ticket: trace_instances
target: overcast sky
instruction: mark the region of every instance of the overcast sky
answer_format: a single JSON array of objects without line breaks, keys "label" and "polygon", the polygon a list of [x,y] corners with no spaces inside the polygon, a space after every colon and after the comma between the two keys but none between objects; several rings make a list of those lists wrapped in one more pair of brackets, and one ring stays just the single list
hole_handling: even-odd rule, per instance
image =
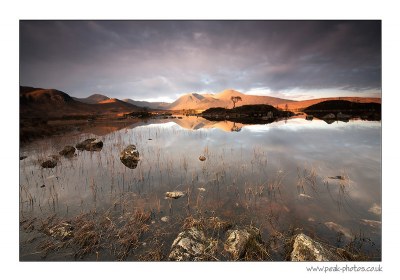
[{"label": "overcast sky", "polygon": [[20,85],[58,89],[76,97],[86,97],[94,93],[100,93],[111,97],[155,101],[172,101],[182,94],[191,92],[206,93],[217,93],[228,88],[235,89],[245,93],[297,99],[331,96],[381,96],[381,21],[376,21],[20,21]]}]

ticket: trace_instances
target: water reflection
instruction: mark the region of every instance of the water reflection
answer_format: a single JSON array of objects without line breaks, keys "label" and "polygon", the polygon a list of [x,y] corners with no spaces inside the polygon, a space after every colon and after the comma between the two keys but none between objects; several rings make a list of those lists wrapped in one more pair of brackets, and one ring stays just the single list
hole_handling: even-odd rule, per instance
[{"label": "water reflection", "polygon": [[[266,125],[244,125],[227,121],[215,122],[195,117],[185,117],[181,119],[155,120],[144,125],[135,125],[100,137],[104,144],[100,152],[80,151],[72,158],[62,158],[61,163],[53,169],[42,169],[37,163],[39,159],[60,150],[64,147],[94,136],[90,134],[81,134],[38,141],[21,149],[21,153],[29,157],[20,162],[21,213],[45,216],[54,213],[65,216],[73,216],[83,211],[107,209],[116,205],[129,193],[129,202],[136,208],[142,207],[151,210],[154,216],[159,219],[167,214],[175,226],[170,230],[179,231],[178,219],[194,213],[210,213],[238,224],[255,224],[263,229],[263,236],[269,236],[292,227],[299,228],[332,244],[348,241],[361,232],[373,241],[376,247],[366,249],[373,250],[380,247],[381,195],[381,123],[364,121],[336,122],[329,125],[319,120],[308,121],[302,118],[295,118]],[[120,151],[130,145],[135,145],[140,152],[140,161],[136,161],[134,169],[127,168],[120,160]],[[164,199],[165,192],[181,191],[188,195],[172,201]],[[206,161],[198,161],[201,155],[205,155]]]}]

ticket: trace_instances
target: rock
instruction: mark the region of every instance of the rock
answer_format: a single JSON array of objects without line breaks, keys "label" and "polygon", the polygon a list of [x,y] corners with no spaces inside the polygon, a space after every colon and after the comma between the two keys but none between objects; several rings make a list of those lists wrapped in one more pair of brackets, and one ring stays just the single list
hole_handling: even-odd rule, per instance
[{"label": "rock", "polygon": [[171,251],[169,255],[169,260],[176,261],[203,261],[211,259],[206,252],[207,248],[213,247],[213,243],[206,239],[204,232],[193,227],[180,233],[174,241],[171,247]]},{"label": "rock", "polygon": [[312,121],[313,119],[313,115],[307,115],[306,118],[306,120]]},{"label": "rock", "polygon": [[340,175],[336,176],[327,177],[330,179],[345,180],[345,177]]},{"label": "rock", "polygon": [[199,157],[200,162],[201,161],[205,161],[206,159],[206,157],[202,155]]},{"label": "rock", "polygon": [[311,199],[314,198],[310,196],[302,193],[298,195],[300,196],[298,197],[302,197],[307,199]]},{"label": "rock", "polygon": [[324,119],[334,119],[337,117],[332,113],[330,113],[322,117]]},{"label": "rock", "polygon": [[134,145],[128,145],[120,154],[120,159],[122,163],[126,166],[131,169],[135,169],[137,166],[140,159],[139,157],[139,153],[136,149],[136,146]]},{"label": "rock", "polygon": [[49,233],[52,237],[57,238],[63,240],[69,239],[69,238],[73,237],[73,229],[74,229],[70,222],[63,222],[59,224],[54,226],[49,229]]},{"label": "rock", "polygon": [[53,159],[48,159],[50,160],[47,160],[41,163],[42,168],[54,168],[57,164],[57,160]]},{"label": "rock", "polygon": [[325,222],[324,225],[331,230],[336,232],[342,235],[348,239],[350,240],[354,237],[353,236],[350,230],[347,228],[341,225],[331,221],[329,222]]},{"label": "rock", "polygon": [[75,147],[71,146],[65,146],[63,150],[58,153],[61,155],[67,157],[73,157],[75,153]]},{"label": "rock", "polygon": [[205,192],[207,190],[204,188],[199,188],[197,189],[201,192]]},{"label": "rock", "polygon": [[166,192],[165,194],[166,198],[170,198],[177,199],[185,195],[185,193],[180,191],[174,191],[172,192]]},{"label": "rock", "polygon": [[242,229],[227,230],[227,236],[226,240],[224,244],[224,250],[230,253],[234,260],[238,260],[244,257],[246,253],[250,254],[258,251],[265,252],[262,246],[262,241],[260,231],[256,228],[250,226]]},{"label": "rock", "polygon": [[361,222],[365,225],[372,226],[370,227],[376,228],[380,228],[381,226],[381,221],[371,220],[365,219],[361,219]]},{"label": "rock", "polygon": [[341,261],[345,260],[343,254],[339,254],[336,248],[331,248],[312,239],[306,235],[301,233],[294,236],[292,240],[292,250],[290,254],[290,260],[293,261]]},{"label": "rock", "polygon": [[76,149],[80,150],[93,151],[99,151],[101,150],[103,146],[103,142],[100,140],[94,138],[90,138],[81,142],[76,145]]},{"label": "rock", "polygon": [[381,207],[376,203],[372,203],[374,204],[369,208],[368,212],[370,212],[376,215],[381,215],[382,211]]},{"label": "rock", "polygon": [[167,222],[171,219],[167,216],[165,216],[161,218],[161,221],[163,222]]},{"label": "rock", "polygon": [[21,156],[20,155],[19,160],[23,160],[28,157],[26,156]]}]

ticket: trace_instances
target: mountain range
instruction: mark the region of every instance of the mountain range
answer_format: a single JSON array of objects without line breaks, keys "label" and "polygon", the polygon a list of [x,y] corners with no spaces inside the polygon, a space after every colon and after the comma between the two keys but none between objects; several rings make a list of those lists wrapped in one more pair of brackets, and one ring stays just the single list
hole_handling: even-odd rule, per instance
[{"label": "mountain range", "polygon": [[335,98],[323,98],[300,101],[278,98],[267,96],[247,95],[232,89],[225,90],[216,94],[204,94],[192,93],[184,94],[172,103],[160,102],[137,101],[130,99],[126,99],[122,100],[114,98],[110,98],[101,94],[94,94],[85,98],[80,98],[72,97],[66,93],[55,89],[46,89],[20,86],[20,110],[21,116],[42,117],[58,117],[74,115],[104,115],[119,114],[147,109],[176,110],[186,110],[190,109],[199,110],[205,110],[213,107],[232,108],[234,104],[231,99],[233,97],[240,97],[240,100],[234,105],[239,106],[253,104],[267,104],[284,109],[293,110],[304,108],[323,101],[337,99],[360,102],[371,102],[382,103],[380,98],[345,97]]},{"label": "mountain range", "polygon": [[[206,94],[190,93],[182,95],[178,99],[171,103],[163,102],[156,102],[138,101],[130,99],[123,99],[124,102],[140,107],[152,109],[169,110],[186,110],[190,109],[199,110],[205,110],[214,107],[233,108],[233,103],[230,97],[240,97],[241,101],[236,102],[236,106],[255,104],[266,104],[281,108],[281,109],[296,110],[302,109],[320,102],[325,101],[338,99],[356,102],[370,102],[381,103],[381,98],[349,97],[337,97],[321,98],[299,101],[268,96],[248,95],[232,89],[228,89],[216,94]],[[102,95],[96,94],[85,98],[79,99],[80,101],[92,104],[104,102],[110,99],[109,97]]]},{"label": "mountain range", "polygon": [[[135,111],[141,111],[142,108],[122,101],[117,99],[104,98],[99,95],[91,98],[80,99],[86,102],[79,101],[76,99],[61,91],[54,89],[46,89],[20,86],[20,114],[21,118],[33,118],[37,117],[44,118],[60,118],[72,116],[107,115],[113,115]],[[97,102],[93,101],[95,98]]]}]

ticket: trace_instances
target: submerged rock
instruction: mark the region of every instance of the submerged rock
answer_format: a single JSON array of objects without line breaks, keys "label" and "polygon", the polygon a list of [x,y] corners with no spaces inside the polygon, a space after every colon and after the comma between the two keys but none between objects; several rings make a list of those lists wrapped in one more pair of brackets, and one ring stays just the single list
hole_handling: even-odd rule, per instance
[{"label": "submerged rock", "polygon": [[62,151],[59,152],[59,154],[66,157],[70,157],[74,156],[76,150],[75,147],[71,146],[65,146]]},{"label": "submerged rock", "polygon": [[139,153],[136,149],[136,146],[134,145],[128,145],[120,154],[120,159],[122,163],[126,166],[131,169],[135,169],[137,166],[140,159],[139,157]]},{"label": "submerged rock", "polygon": [[334,222],[325,222],[324,225],[331,230],[343,235],[345,237],[349,239],[349,240],[353,238],[351,231],[347,228]]},{"label": "submerged rock", "polygon": [[362,219],[361,218],[361,222],[365,225],[372,226],[370,227],[376,228],[380,228],[381,226],[381,221],[374,220]]},{"label": "submerged rock", "polygon": [[52,158],[53,159],[49,159],[41,163],[42,168],[54,168],[57,164],[57,160]]},{"label": "submerged rock", "polygon": [[185,193],[180,191],[174,191],[172,192],[166,192],[165,194],[166,198],[170,198],[177,199],[185,195]]},{"label": "submerged rock", "polygon": [[171,219],[167,216],[164,216],[163,218],[162,216],[160,220],[163,222],[167,222]]},{"label": "submerged rock", "polygon": [[76,149],[80,150],[93,151],[99,151],[101,150],[103,146],[103,142],[101,140],[94,138],[90,138],[81,142],[76,145]]},{"label": "submerged rock", "polygon": [[191,228],[180,233],[174,241],[171,247],[171,251],[169,255],[169,260],[178,261],[201,261],[210,260],[210,258],[206,252],[210,247],[213,247],[213,243],[208,240],[205,236],[203,231],[201,231],[194,227]]},{"label": "submerged rock", "polygon": [[330,179],[345,180],[345,177],[340,175],[336,176],[332,176],[328,177]]},{"label": "submerged rock", "polygon": [[374,204],[369,208],[368,212],[374,213],[376,215],[381,215],[382,211],[380,206],[376,203],[372,203]]},{"label": "submerged rock", "polygon": [[290,254],[290,260],[293,261],[341,261],[345,260],[343,253],[339,254],[337,248],[331,248],[312,239],[308,236],[302,233],[294,236],[292,240],[292,250]]},{"label": "submerged rock", "polygon": [[298,197],[302,197],[307,199],[311,199],[314,198],[306,194],[302,193],[298,195],[300,196]]},{"label": "submerged rock", "polygon": [[206,157],[202,155],[199,157],[200,162],[201,161],[205,161],[206,159]]},{"label": "submerged rock", "polygon": [[230,253],[234,260],[238,260],[244,257],[246,253],[255,253],[261,251],[262,254],[265,249],[263,249],[261,236],[260,231],[256,228],[250,226],[243,229],[228,230],[226,240],[224,244],[224,250]]}]

